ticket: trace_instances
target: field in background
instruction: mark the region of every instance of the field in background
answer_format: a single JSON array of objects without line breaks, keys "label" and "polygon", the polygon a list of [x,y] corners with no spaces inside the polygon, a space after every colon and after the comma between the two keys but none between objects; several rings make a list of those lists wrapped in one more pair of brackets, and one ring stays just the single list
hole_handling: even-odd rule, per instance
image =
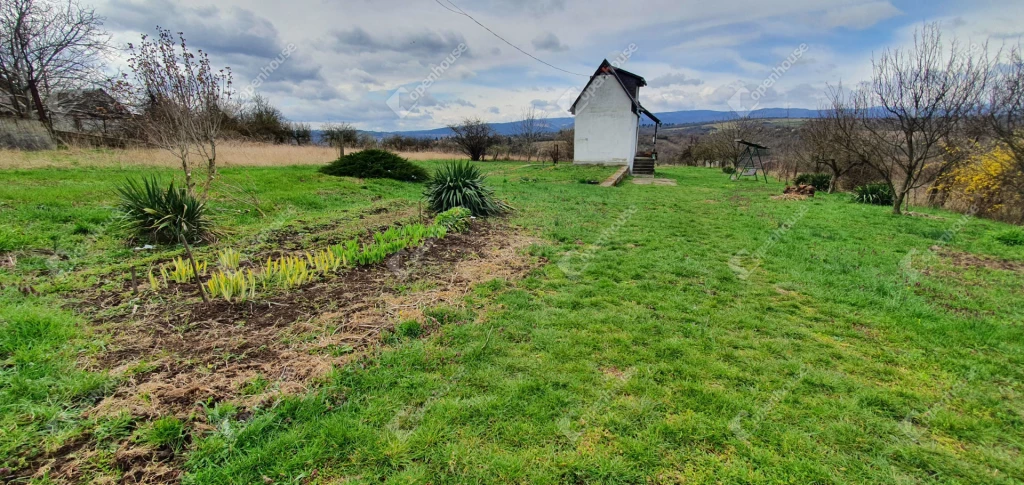
[{"label": "field in background", "polygon": [[[67,149],[31,151],[0,149],[0,169],[66,168],[75,167],[156,167],[177,168],[180,164],[169,152],[160,149],[144,148],[112,149],[78,148],[73,147]],[[337,158],[339,153],[335,148],[311,145],[301,146],[268,144],[249,142],[225,142],[218,146],[218,164],[222,167],[264,167],[298,165],[323,165]],[[456,153],[426,152],[398,152],[401,156],[414,160],[467,159],[464,155]],[[359,150],[346,150],[347,154]]]}]

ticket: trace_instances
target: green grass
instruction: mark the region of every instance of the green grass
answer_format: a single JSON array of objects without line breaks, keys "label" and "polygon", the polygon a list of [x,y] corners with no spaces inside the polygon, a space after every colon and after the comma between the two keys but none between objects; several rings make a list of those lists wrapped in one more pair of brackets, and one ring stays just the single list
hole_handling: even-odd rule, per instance
[{"label": "green grass", "polygon": [[[418,323],[403,321],[383,351],[335,371],[311,394],[288,398],[244,421],[179,442],[188,452],[186,483],[297,483],[315,476],[311,483],[374,482],[401,483],[1019,483],[1024,481],[1024,293],[1024,273],[980,267],[960,269],[928,249],[937,245],[994,259],[1024,262],[1024,247],[1002,244],[993,236],[1009,226],[973,218],[951,237],[947,232],[961,225],[959,214],[916,208],[937,218],[891,216],[887,208],[851,203],[849,194],[822,195],[804,202],[770,200],[782,185],[731,181],[717,169],[659,168],[659,176],[677,179],[679,185],[605,188],[577,183],[581,179],[604,179],[608,168],[485,163],[495,193],[517,209],[508,221],[546,241],[531,251],[551,261],[521,281],[492,281],[470,291],[466,309],[436,308],[428,312],[442,327],[425,338]],[[0,399],[4,435],[0,457],[44,439],[49,447],[97,425],[74,414],[107,389],[102,374],[65,372],[77,353],[94,351],[85,324],[69,313],[48,309],[64,289],[104,280],[129,254],[109,231],[111,187],[126,174],[117,170],[15,171],[0,191],[0,242],[12,245],[20,256],[15,269],[0,268],[2,324],[16,330],[4,338]],[[318,175],[313,167],[225,170],[226,180],[256,185],[267,218],[228,204],[220,208],[231,240],[258,241],[271,230],[297,223],[336,220],[385,203],[416,206],[419,185],[375,181],[364,184]],[[33,280],[45,296],[22,297],[10,284]],[[12,366],[17,354],[45,363],[41,368]],[[71,431],[52,424],[59,410],[75,425]],[[156,440],[151,423],[139,427],[138,438]],[[101,428],[125,431],[126,423],[105,420]],[[94,233],[75,229],[86,217]],[[33,392],[13,392],[14,385],[28,386]]]}]

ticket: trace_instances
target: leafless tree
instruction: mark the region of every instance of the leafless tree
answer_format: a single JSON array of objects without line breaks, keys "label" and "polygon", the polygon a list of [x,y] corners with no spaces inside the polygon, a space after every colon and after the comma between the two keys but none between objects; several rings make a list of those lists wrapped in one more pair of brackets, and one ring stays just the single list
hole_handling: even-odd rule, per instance
[{"label": "leafless tree", "polygon": [[858,150],[851,150],[846,147],[844,132],[857,133],[852,128],[844,131],[844,127],[855,127],[858,120],[840,107],[840,109],[820,109],[818,118],[806,121],[800,128],[798,134],[800,146],[794,153],[806,167],[812,165],[817,169],[825,167],[831,175],[828,193],[834,193],[843,177],[850,172],[864,166],[865,160]]},{"label": "leafless tree", "polygon": [[1008,52],[1005,62],[997,63],[989,92],[983,119],[995,140],[1007,147],[1014,158],[1019,172],[1024,175],[1024,53],[1020,46],[1014,46]]},{"label": "leafless tree", "polygon": [[133,120],[148,142],[168,150],[180,161],[188,190],[195,194],[195,182],[193,178],[193,157],[203,159],[206,172],[202,195],[206,196],[217,174],[216,149],[224,119],[233,108],[231,104],[231,73],[229,68],[214,70],[207,54],[202,51],[191,52],[182,33],[173,34],[168,30],[157,27],[158,34],[155,39],[143,34],[140,44],[128,44],[129,55],[128,66],[132,75],[124,74],[124,78],[117,83],[116,90],[137,113]]},{"label": "leafless tree", "polygon": [[944,44],[938,24],[929,24],[915,32],[913,46],[908,49],[887,49],[873,63],[873,77],[871,82],[848,94],[837,89],[830,92],[831,106],[857,122],[843,128],[845,145],[879,173],[895,193],[893,213],[900,214],[909,192],[929,182],[929,178],[921,176],[926,172],[941,173],[950,161],[947,148],[956,143],[967,121],[978,114],[989,74],[987,60],[975,56],[955,40]]},{"label": "leafless tree", "polygon": [[97,15],[92,8],[82,6],[75,0],[4,0],[0,5],[0,95],[7,97],[15,114],[26,119],[34,109],[40,121],[49,122],[46,106],[49,95],[54,92],[75,89],[98,82],[104,57],[109,50],[109,35],[102,28],[104,18]]},{"label": "leafless tree", "polygon": [[716,127],[715,131],[704,136],[697,142],[692,152],[694,157],[699,160],[708,160],[730,165],[735,169],[738,164],[745,147],[735,142],[740,139],[761,144],[767,131],[764,119],[754,117],[742,117],[737,119],[719,123]]},{"label": "leafless tree", "polygon": [[532,158],[535,153],[535,144],[539,138],[541,127],[539,116],[535,108],[533,106],[523,110],[520,121],[514,126],[515,132],[516,140],[520,146],[520,152],[526,155],[528,163]]},{"label": "leafless tree", "polygon": [[344,150],[346,145],[355,145],[358,140],[358,133],[353,125],[346,123],[327,123],[322,126],[321,130],[325,141],[331,146],[339,148],[339,153],[342,158],[345,155]]},{"label": "leafless tree", "polygon": [[490,126],[478,118],[467,118],[458,124],[453,124],[448,126],[454,133],[452,138],[458,147],[474,161],[478,161],[484,158],[490,148],[498,142],[498,138]]}]

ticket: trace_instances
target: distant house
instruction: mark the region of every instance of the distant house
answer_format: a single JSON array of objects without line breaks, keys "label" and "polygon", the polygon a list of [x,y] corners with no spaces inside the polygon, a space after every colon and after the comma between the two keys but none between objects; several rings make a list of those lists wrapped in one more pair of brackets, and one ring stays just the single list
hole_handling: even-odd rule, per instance
[{"label": "distant house", "polygon": [[84,90],[57,92],[53,95],[48,104],[52,124],[55,131],[106,136],[110,136],[118,133],[128,115],[127,109],[103,89],[88,89]]},{"label": "distant house", "polygon": [[653,173],[656,152],[652,151],[639,157],[637,151],[641,115],[645,115],[658,126],[662,122],[639,103],[639,88],[648,85],[643,77],[616,67],[604,59],[569,110],[575,117],[574,163],[585,164],[628,165],[632,174]]}]

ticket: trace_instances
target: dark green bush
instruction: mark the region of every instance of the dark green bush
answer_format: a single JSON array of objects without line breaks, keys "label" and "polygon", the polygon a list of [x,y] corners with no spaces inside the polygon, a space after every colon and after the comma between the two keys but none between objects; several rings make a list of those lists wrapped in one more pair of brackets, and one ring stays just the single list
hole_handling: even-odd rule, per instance
[{"label": "dark green bush", "polygon": [[830,185],[832,178],[831,174],[821,173],[805,173],[797,176],[794,180],[794,184],[799,185],[808,185],[812,186],[819,191],[827,191]]},{"label": "dark green bush", "polygon": [[722,172],[728,174],[732,174],[736,173],[736,169],[733,166],[725,165],[722,168]]},{"label": "dark green bush", "polygon": [[413,182],[424,182],[429,178],[429,174],[422,168],[389,151],[376,149],[368,149],[349,154],[321,168],[321,172],[329,175],[362,178],[383,178]]},{"label": "dark green bush", "polygon": [[854,199],[856,202],[875,205],[890,206],[894,204],[894,195],[892,190],[888,184],[880,183],[874,183],[857,187],[854,191]]},{"label": "dark green bush", "polygon": [[511,209],[508,205],[494,197],[492,189],[484,185],[485,178],[477,168],[469,162],[452,162],[444,165],[438,169],[428,183],[424,194],[427,199],[430,210],[438,213],[446,211],[456,207],[463,207],[469,210],[474,216],[483,217],[501,214]]},{"label": "dark green bush", "polygon": [[207,212],[206,204],[188,191],[185,187],[176,187],[173,181],[164,190],[156,177],[142,179],[141,184],[130,178],[116,188],[119,197],[118,208],[122,214],[121,226],[133,234],[137,238],[156,243],[173,243],[180,242],[182,237],[192,241],[212,240],[215,235],[212,222]]},{"label": "dark green bush", "polygon": [[995,234],[994,237],[998,242],[1008,246],[1024,246],[1024,229],[1018,228],[1011,228]]}]

